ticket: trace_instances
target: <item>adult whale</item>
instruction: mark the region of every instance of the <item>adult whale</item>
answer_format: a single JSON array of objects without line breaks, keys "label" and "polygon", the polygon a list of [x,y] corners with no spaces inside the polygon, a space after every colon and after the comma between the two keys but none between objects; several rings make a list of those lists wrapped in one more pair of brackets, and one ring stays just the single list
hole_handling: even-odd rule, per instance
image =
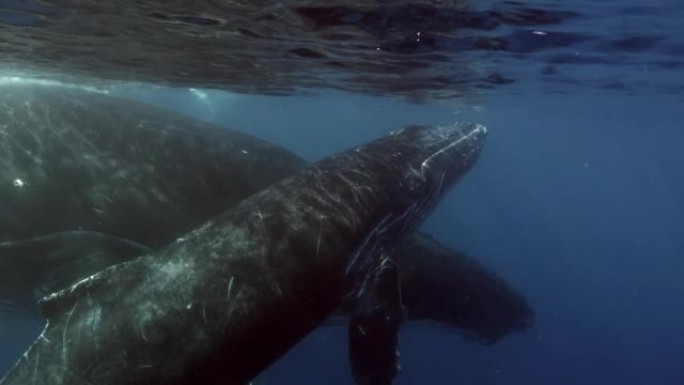
[{"label": "adult whale", "polygon": [[[283,148],[247,135],[194,121],[169,111],[114,97],[61,86],[15,84],[3,86],[0,97],[0,165],[4,171],[0,176],[0,236],[6,242],[0,242],[0,299],[11,299],[15,303],[3,306],[5,310],[23,308],[33,309],[34,291],[49,293],[116,263],[130,259],[169,242],[237,202],[304,167],[306,162]],[[416,235],[398,245],[396,251],[410,268],[402,270],[403,285],[409,319],[435,321],[445,326],[465,328],[482,341],[492,342],[513,331],[527,328],[532,323],[532,312],[524,298],[500,279],[473,260],[422,235]]]},{"label": "adult whale", "polygon": [[[373,327],[391,317],[398,324],[400,303],[384,303],[398,297],[398,292],[384,295],[385,288],[397,286],[395,261],[389,253],[395,243],[415,230],[453,184],[474,164],[484,143],[485,127],[473,124],[457,124],[432,128],[412,126],[354,149],[327,158],[254,195],[166,247],[136,259],[109,268],[61,292],[51,295],[41,305],[48,322],[45,330],[0,384],[7,385],[38,383],[47,385],[68,384],[245,384],[324,321],[350,294],[356,299],[355,313],[362,316],[351,325]],[[355,372],[359,384],[390,384],[395,372],[393,367],[382,373]],[[378,306],[389,310],[381,314],[376,311]]]}]

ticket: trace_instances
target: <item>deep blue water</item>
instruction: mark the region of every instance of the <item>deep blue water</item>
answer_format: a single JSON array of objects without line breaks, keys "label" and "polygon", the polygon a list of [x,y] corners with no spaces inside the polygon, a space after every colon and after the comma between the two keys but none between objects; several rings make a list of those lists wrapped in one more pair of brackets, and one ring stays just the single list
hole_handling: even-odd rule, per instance
[{"label": "deep blue water", "polygon": [[[384,99],[330,92],[315,96],[277,97],[235,95],[214,91],[197,92],[140,86],[120,88],[119,93],[168,107],[282,144],[311,161],[379,136],[409,123],[431,124],[470,119],[488,125],[490,135],[484,154],[473,171],[442,203],[423,228],[441,241],[472,254],[525,294],[536,313],[536,325],[526,333],[513,335],[492,346],[480,346],[464,340],[461,336],[424,326],[404,328],[400,342],[402,371],[396,384],[574,384],[635,384],[684,385],[684,203],[684,161],[682,121],[684,81],[681,75],[684,34],[681,27],[682,7],[673,1],[650,1],[647,7],[633,0],[625,3],[613,17],[602,12],[606,4],[586,4],[586,16],[573,24],[573,36],[616,33],[611,47],[573,41],[566,50],[566,40],[548,40],[544,43],[558,46],[530,59],[523,55],[531,49],[514,38],[524,32],[511,32],[511,40],[520,43],[510,56],[495,58],[507,73],[516,73],[519,81],[509,89],[484,92],[470,104],[411,105]],[[346,329],[339,327],[322,327],[255,381],[255,385],[351,383],[346,351]],[[6,368],[25,348],[40,327],[35,321],[6,317],[0,324],[0,370]],[[564,63],[550,71],[550,63]]]}]

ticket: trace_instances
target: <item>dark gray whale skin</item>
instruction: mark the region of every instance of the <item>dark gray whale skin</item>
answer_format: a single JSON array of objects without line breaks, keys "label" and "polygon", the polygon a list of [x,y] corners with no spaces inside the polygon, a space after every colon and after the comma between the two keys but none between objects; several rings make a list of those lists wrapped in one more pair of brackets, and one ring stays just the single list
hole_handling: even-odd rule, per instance
[{"label": "dark gray whale skin", "polygon": [[62,292],[51,295],[41,305],[48,322],[44,332],[0,383],[4,385],[161,384],[245,384],[319,325],[381,264],[381,254],[414,230],[434,208],[444,194],[474,163],[484,142],[485,128],[475,124],[457,124],[432,128],[412,126],[362,146],[325,159],[241,202],[238,206],[153,253],[111,267]]},{"label": "dark gray whale skin", "polygon": [[303,167],[302,159],[281,147],[240,132],[221,129],[139,103],[67,87],[17,84],[0,86],[0,178],[0,241],[19,240],[66,231],[86,230],[128,239],[152,247],[163,245],[257,191]]},{"label": "dark gray whale skin", "polygon": [[[403,241],[399,247],[401,262],[401,288],[403,305],[409,310],[409,320],[429,320],[443,326],[459,327],[468,339],[487,345],[495,343],[504,336],[516,330],[525,330],[534,323],[534,312],[528,307],[524,297],[510,288],[508,284],[489,270],[475,259],[457,250],[439,243],[429,235],[415,234]],[[449,294],[445,295],[446,287]]]},{"label": "dark gray whale skin", "polygon": [[[3,306],[0,311],[25,309],[35,312],[36,290],[39,296],[60,289],[116,263],[126,261],[167,243],[250,195],[305,167],[307,162],[285,149],[245,134],[209,125],[141,103],[63,86],[16,84],[1,86],[0,91],[0,164],[4,172],[0,174],[0,293],[0,299],[12,300],[13,304]],[[397,246],[395,251],[408,269],[401,269],[403,290],[409,320],[432,321],[444,326],[466,329],[479,340],[492,342],[516,330],[523,330],[532,324],[533,314],[524,297],[492,273],[458,251],[451,251],[423,235],[415,234]],[[347,313],[351,311],[351,304],[346,304]],[[14,185],[18,178],[24,185]]]}]

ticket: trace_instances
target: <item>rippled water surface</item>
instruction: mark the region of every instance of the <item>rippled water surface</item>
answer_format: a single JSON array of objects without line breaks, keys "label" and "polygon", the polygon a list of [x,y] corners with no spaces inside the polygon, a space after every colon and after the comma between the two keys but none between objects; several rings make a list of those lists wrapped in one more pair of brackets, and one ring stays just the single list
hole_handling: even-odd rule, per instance
[{"label": "rippled water surface", "polygon": [[412,100],[464,96],[480,90],[527,88],[533,81],[557,92],[573,92],[574,87],[635,92],[652,91],[678,93],[682,85],[668,81],[682,68],[681,7],[676,1],[640,2],[620,2],[408,1],[222,1],[131,1],[109,2],[87,0],[79,1],[3,1],[0,5],[0,49],[6,69],[46,77],[80,77],[125,81],[149,81],[178,86],[208,87],[250,93],[286,94],[321,87],[372,94],[402,96]]}]

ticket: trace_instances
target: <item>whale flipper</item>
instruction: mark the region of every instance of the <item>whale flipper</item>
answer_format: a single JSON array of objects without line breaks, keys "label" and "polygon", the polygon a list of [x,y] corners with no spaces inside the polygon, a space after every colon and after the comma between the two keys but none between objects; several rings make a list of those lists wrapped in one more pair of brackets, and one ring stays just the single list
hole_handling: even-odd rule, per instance
[{"label": "whale flipper", "polygon": [[401,262],[402,301],[409,311],[409,318],[413,320],[425,320],[444,327],[461,329],[469,340],[487,344],[494,343],[513,332],[529,329],[534,323],[535,317],[534,312],[523,295],[476,258],[439,242],[435,238],[423,233],[417,233],[402,242],[397,248]]},{"label": "whale flipper", "polygon": [[0,272],[11,272],[11,274],[0,273],[0,303],[5,303],[0,308],[0,312],[11,311],[29,311],[35,308],[36,300],[45,295],[72,285],[76,282],[112,265],[134,258],[149,251],[148,247],[126,239],[89,231],[67,231],[23,240],[0,243]]},{"label": "whale flipper", "polygon": [[378,264],[362,283],[361,287],[357,292],[350,318],[348,328],[349,352],[353,375],[358,385],[391,385],[394,378],[398,372],[397,353],[398,333],[406,312],[401,302],[399,275],[399,263],[396,252],[383,252],[380,257]]}]

